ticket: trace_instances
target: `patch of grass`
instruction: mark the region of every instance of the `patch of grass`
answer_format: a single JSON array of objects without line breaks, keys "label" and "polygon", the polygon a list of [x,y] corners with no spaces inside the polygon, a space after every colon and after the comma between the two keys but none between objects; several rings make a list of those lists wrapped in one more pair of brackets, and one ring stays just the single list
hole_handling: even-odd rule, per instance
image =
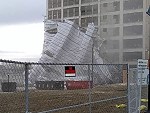
[{"label": "patch of grass", "polygon": [[[49,110],[53,109],[60,108],[68,106],[81,104],[86,103],[89,101],[89,89],[84,89],[80,90],[30,90],[29,93],[29,111],[33,113],[35,113]],[[25,111],[25,96],[24,92],[15,92],[13,93],[0,93],[0,113],[24,113]],[[126,93],[127,90],[126,85],[103,85],[105,86],[100,86],[94,87],[91,91],[91,100],[92,102],[97,101],[104,100],[121,96],[126,96],[127,92]],[[91,104],[93,105],[91,107],[92,113],[127,113],[127,108],[119,109],[114,106],[117,104],[123,104],[121,103],[127,104],[127,98],[122,98],[124,99],[119,99],[103,102]],[[65,109],[58,111],[52,112],[55,113],[88,113],[89,109],[89,105],[87,105],[78,107],[73,108]]]}]

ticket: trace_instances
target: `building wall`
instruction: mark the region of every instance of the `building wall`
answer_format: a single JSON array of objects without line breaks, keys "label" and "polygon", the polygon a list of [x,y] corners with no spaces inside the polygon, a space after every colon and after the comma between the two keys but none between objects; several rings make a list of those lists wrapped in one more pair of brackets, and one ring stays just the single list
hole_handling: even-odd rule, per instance
[{"label": "building wall", "polygon": [[132,65],[136,65],[137,59],[141,58],[145,59],[148,57],[146,53],[147,50],[148,52],[149,46],[148,47],[149,43],[149,29],[150,21],[149,17],[145,13],[148,8],[150,4],[150,0],[47,0],[47,15],[48,19],[60,20],[67,19],[74,21],[82,27],[87,27],[88,23],[93,22],[98,29],[99,31],[99,37],[106,39],[107,41],[105,44],[106,54],[108,58],[108,60],[114,63],[128,63]]}]

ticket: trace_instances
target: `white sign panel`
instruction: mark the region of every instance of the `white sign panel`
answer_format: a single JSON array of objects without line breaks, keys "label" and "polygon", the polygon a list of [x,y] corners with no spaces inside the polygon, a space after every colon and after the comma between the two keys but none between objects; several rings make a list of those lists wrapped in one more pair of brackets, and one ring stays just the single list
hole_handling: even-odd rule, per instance
[{"label": "white sign panel", "polygon": [[139,84],[146,85],[147,85],[149,80],[148,81],[149,76],[148,78],[149,74],[148,64],[148,60],[138,59],[138,84],[141,85]]}]

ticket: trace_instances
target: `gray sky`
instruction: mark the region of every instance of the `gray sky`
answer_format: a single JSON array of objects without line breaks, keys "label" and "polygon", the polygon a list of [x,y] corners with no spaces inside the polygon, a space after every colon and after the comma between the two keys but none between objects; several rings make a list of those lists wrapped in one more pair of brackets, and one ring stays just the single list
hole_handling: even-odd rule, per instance
[{"label": "gray sky", "polygon": [[42,51],[44,39],[44,25],[43,20],[46,13],[46,0],[0,0],[0,47],[0,59],[13,59],[17,58],[18,59],[23,58],[27,58],[32,59],[32,57],[34,58],[39,57]]},{"label": "gray sky", "polygon": [[0,3],[0,25],[4,25],[9,24],[31,23],[41,22],[43,21],[43,17],[46,13],[45,14],[46,10],[45,12],[46,6],[46,0],[1,0]]}]

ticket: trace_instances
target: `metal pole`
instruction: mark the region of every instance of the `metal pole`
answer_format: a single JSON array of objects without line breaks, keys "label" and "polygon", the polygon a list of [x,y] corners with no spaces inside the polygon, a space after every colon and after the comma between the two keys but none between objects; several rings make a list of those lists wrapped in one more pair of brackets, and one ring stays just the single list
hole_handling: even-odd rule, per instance
[{"label": "metal pole", "polygon": [[93,39],[92,42],[93,40],[92,45],[92,68],[91,79],[93,85],[93,66],[94,58],[93,60],[94,56],[94,38],[91,39]]},{"label": "metal pole", "polygon": [[150,57],[148,61],[149,69],[149,76],[148,79],[149,77],[148,84],[148,109],[147,113],[150,113]]},{"label": "metal pole", "polygon": [[92,100],[91,95],[91,83],[92,85],[91,80],[91,75],[89,74],[90,70],[90,65],[88,65],[88,71],[89,81],[89,85],[88,83],[89,87],[89,113],[92,113],[92,109],[91,100]]},{"label": "metal pole", "polygon": [[8,76],[8,92],[10,91],[9,88],[10,90],[9,83],[9,73]]},{"label": "metal pole", "polygon": [[29,94],[28,89],[28,65],[29,64],[25,63],[25,113],[28,113],[29,109],[29,99],[28,101],[29,97],[29,96],[28,92]]}]

